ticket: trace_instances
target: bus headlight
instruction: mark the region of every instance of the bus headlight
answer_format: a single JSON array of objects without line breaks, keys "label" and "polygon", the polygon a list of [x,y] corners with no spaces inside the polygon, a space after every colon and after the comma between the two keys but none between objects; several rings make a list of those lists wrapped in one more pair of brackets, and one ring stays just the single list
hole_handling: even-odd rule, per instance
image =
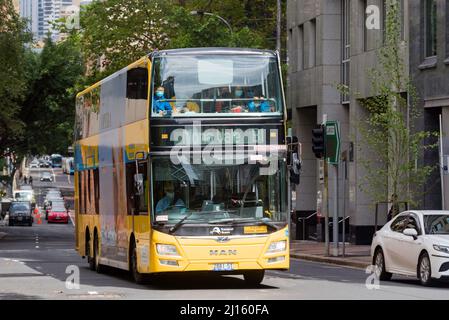
[{"label": "bus headlight", "polygon": [[286,249],[286,242],[285,240],[281,240],[283,241],[272,242],[269,247],[267,251],[267,253],[271,253],[285,251]]},{"label": "bus headlight", "polygon": [[179,255],[177,251],[176,246],[167,244],[156,244],[157,253],[161,255],[166,255],[177,256]]}]

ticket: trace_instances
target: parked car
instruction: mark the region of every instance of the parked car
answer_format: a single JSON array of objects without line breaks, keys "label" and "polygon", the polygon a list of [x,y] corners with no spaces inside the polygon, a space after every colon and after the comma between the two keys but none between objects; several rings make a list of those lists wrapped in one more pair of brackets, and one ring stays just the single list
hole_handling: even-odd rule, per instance
[{"label": "parked car", "polygon": [[13,226],[19,224],[25,225],[32,226],[33,222],[32,211],[30,202],[26,201],[13,201],[10,206],[9,209],[9,226]]},{"label": "parked car", "polygon": [[381,229],[375,233],[372,243],[371,250],[372,262],[375,267],[375,271],[380,280],[390,280],[393,274],[397,274],[418,277],[422,285],[428,286],[432,284],[435,279],[449,279],[449,211],[407,211],[401,213],[388,223]]},{"label": "parked car", "polygon": [[51,182],[53,181],[53,177],[51,173],[49,172],[44,172],[41,174],[40,181],[47,181]]},{"label": "parked car", "polygon": [[68,211],[68,210],[63,202],[57,201],[59,202],[52,202],[52,204],[51,208],[48,213],[48,223],[52,223],[56,222],[61,223],[65,223],[67,224],[69,220]]}]

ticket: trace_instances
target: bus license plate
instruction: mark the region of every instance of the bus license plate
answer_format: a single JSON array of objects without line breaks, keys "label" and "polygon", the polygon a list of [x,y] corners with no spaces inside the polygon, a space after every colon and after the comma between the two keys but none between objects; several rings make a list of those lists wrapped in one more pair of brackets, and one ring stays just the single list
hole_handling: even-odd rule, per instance
[{"label": "bus license plate", "polygon": [[214,264],[214,266],[213,270],[216,271],[230,271],[234,270],[233,265],[232,263],[223,263],[221,264]]}]

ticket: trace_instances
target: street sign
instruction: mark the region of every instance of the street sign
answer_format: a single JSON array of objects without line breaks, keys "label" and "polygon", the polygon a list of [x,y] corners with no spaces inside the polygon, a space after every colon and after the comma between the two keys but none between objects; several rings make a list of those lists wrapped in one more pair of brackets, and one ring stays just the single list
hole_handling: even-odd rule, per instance
[{"label": "street sign", "polygon": [[340,145],[341,143],[340,138],[339,121],[327,121],[325,126],[326,128],[326,157],[329,164],[338,164],[340,159]]}]

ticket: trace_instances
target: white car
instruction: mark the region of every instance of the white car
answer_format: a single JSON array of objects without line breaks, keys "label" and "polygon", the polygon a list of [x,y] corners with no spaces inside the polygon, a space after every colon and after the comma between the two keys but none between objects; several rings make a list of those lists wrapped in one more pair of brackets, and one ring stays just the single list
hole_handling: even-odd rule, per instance
[{"label": "white car", "polygon": [[30,164],[29,168],[39,168],[39,162],[37,160],[33,160]]},{"label": "white car", "polygon": [[449,211],[407,211],[399,214],[375,233],[371,247],[372,262],[375,267],[375,272],[380,280],[390,280],[393,274],[397,274],[418,277],[422,285],[430,286],[435,279],[449,279]]}]

